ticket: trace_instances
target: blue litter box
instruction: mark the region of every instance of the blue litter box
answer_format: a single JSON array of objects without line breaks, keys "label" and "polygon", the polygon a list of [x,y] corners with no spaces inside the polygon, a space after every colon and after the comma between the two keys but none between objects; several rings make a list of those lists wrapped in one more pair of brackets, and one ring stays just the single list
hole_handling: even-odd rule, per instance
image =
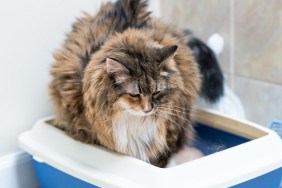
[{"label": "blue litter box", "polygon": [[40,184],[41,188],[73,188],[116,187],[141,188],[150,187],[186,187],[199,188],[210,187],[219,188],[223,187],[246,188],[279,188],[282,175],[282,141],[276,133],[263,127],[247,121],[236,120],[222,115],[212,111],[200,110],[196,111],[197,123],[196,127],[197,137],[194,146],[204,153],[204,157],[170,168],[159,168],[134,158],[117,154],[98,146],[89,145],[76,141],[69,137],[62,131],[51,126],[46,123],[51,118],[46,118],[38,121],[32,129],[20,135],[19,140],[20,147],[29,153],[33,156],[33,162]]}]

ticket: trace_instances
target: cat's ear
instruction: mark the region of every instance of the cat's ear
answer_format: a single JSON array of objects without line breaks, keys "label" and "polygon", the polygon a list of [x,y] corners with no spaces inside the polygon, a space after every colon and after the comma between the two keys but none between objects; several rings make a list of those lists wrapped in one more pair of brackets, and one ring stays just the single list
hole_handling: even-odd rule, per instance
[{"label": "cat's ear", "polygon": [[167,46],[160,49],[160,54],[162,61],[168,60],[167,59],[172,57],[174,56],[176,51],[178,47],[177,45],[170,45],[172,46]]},{"label": "cat's ear", "polygon": [[159,65],[159,67],[161,67],[165,65],[171,66],[171,68],[175,66],[173,65],[168,65],[172,63],[173,62],[168,60],[172,59],[175,55],[175,53],[178,47],[176,46],[178,45],[172,45],[170,46],[164,47],[160,49],[160,53],[159,51],[161,57],[161,61]]},{"label": "cat's ear", "polygon": [[112,58],[107,58],[106,61],[106,69],[107,73],[113,76],[114,76],[116,83],[121,83],[125,81],[125,80],[129,78],[128,72],[129,73],[128,69],[120,63],[115,60],[111,59]]}]

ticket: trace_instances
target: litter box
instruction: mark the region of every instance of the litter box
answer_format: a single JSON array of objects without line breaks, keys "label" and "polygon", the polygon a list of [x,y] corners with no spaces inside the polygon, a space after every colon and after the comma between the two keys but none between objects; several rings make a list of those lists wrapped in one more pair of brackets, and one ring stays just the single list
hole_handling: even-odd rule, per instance
[{"label": "litter box", "polygon": [[198,109],[195,113],[197,125],[195,125],[197,136],[194,146],[203,152],[205,156],[201,158],[176,166],[169,168],[159,168],[134,158],[117,154],[101,147],[86,144],[76,141],[69,137],[62,131],[45,123],[52,118],[46,118],[38,121],[31,130],[21,134],[19,138],[19,143],[20,147],[33,156],[33,164],[40,183],[40,188],[74,188],[113,187],[138,188],[152,187],[156,188],[161,187],[183,187],[199,188],[210,187],[219,188],[224,187],[247,188],[279,188],[282,175],[282,141],[275,132],[263,127],[247,121],[238,120],[227,117],[212,111]]}]

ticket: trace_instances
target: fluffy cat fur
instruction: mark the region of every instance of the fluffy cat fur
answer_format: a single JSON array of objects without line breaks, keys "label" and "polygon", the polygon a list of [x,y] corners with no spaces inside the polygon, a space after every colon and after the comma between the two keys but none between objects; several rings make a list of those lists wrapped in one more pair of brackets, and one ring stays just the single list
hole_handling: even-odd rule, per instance
[{"label": "fluffy cat fur", "polygon": [[188,30],[184,30],[185,33],[189,39],[187,44],[192,51],[196,61],[199,65],[200,71],[202,78],[202,83],[200,95],[204,99],[209,103],[211,104],[213,103],[217,103],[222,96],[224,96],[224,77],[217,59],[216,56],[212,50],[203,42],[200,39],[196,38],[192,32]]},{"label": "fluffy cat fur", "polygon": [[191,51],[187,46],[188,40],[184,33],[172,26],[164,24],[157,20],[151,18],[145,1],[127,0],[119,0],[115,3],[109,3],[102,5],[96,16],[86,15],[75,23],[72,30],[68,35],[62,48],[54,53],[55,62],[52,67],[51,72],[53,79],[50,85],[50,95],[57,111],[54,124],[76,139],[86,143],[98,144],[119,153],[132,156],[160,167],[164,167],[172,153],[176,152],[194,136],[191,118],[192,108],[201,86],[200,72]]}]

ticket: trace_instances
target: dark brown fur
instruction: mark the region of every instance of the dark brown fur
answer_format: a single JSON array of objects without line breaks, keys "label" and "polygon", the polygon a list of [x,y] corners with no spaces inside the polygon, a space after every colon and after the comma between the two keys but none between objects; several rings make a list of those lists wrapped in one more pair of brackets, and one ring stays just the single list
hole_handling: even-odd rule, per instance
[{"label": "dark brown fur", "polygon": [[[113,134],[112,122],[117,121],[122,110],[119,104],[124,102],[136,110],[142,110],[147,105],[160,105],[154,117],[156,121],[162,122],[158,129],[158,139],[168,147],[162,148],[154,142],[146,149],[151,163],[164,168],[171,153],[176,152],[182,147],[185,142],[193,137],[193,130],[191,122],[191,113],[193,104],[199,90],[200,82],[198,67],[186,45],[187,41],[182,32],[170,26],[150,18],[144,2],[126,0],[103,5],[97,15],[93,17],[88,14],[74,24],[72,32],[68,36],[63,47],[54,54],[55,62],[51,71],[53,79],[50,85],[50,94],[57,111],[55,122],[56,126],[64,130],[72,137],[83,142],[101,145],[112,150],[128,155],[130,154],[118,149]],[[126,68],[126,81],[117,84],[117,74],[107,71],[107,57],[116,60]],[[157,83],[168,87],[163,93],[162,99],[158,101],[152,97]],[[127,94],[132,91],[131,84],[137,83],[142,93],[138,99]],[[173,45],[177,45],[177,51],[173,54],[161,51],[169,48],[173,50]],[[160,77],[160,72],[167,72],[168,76]],[[155,93],[155,97],[161,94]]]}]

